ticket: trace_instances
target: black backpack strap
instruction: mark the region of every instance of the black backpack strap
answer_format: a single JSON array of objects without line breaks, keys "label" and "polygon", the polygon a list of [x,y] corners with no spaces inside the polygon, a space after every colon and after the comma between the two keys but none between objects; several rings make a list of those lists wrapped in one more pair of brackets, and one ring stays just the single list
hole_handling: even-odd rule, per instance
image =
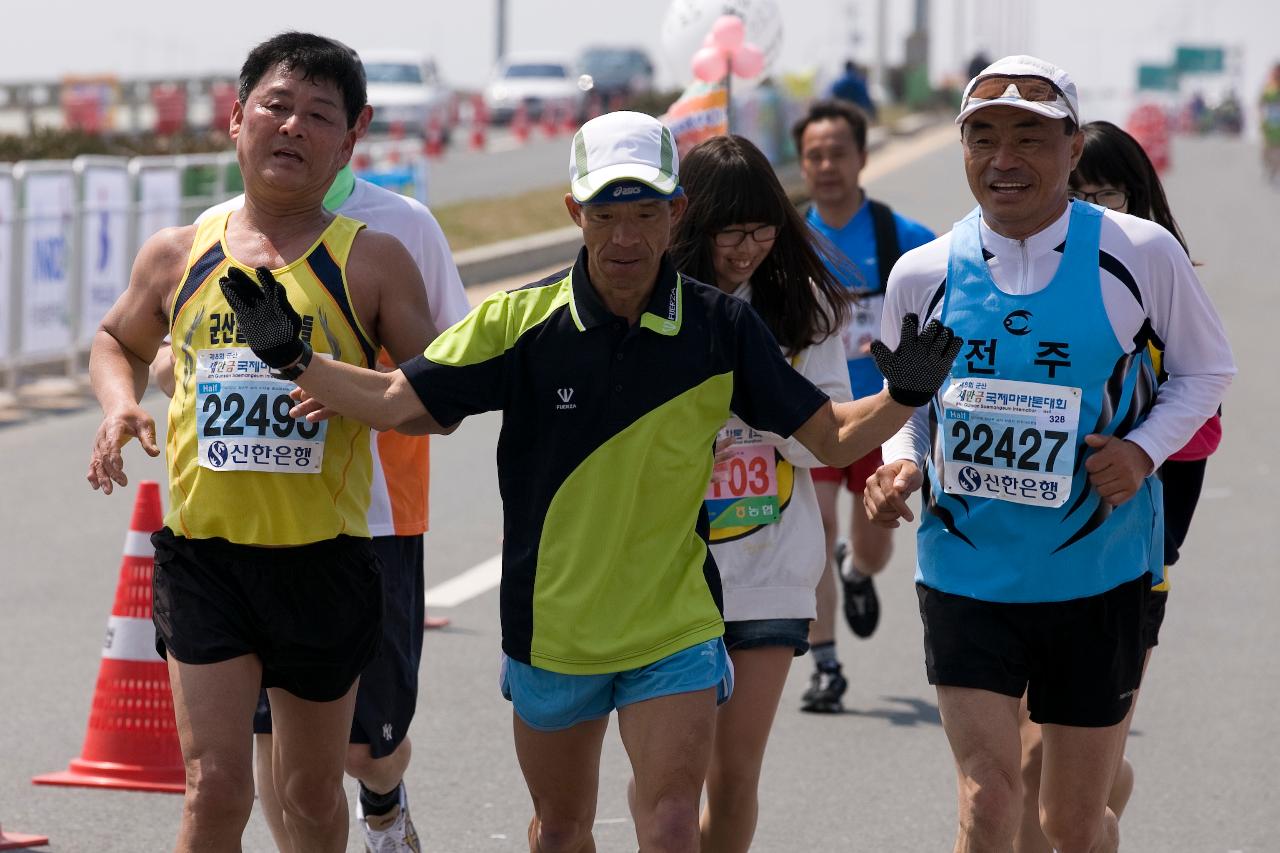
[{"label": "black backpack strap", "polygon": [[886,291],[890,271],[902,254],[895,221],[892,210],[886,205],[873,199],[868,199],[869,210],[872,218],[877,254],[877,261],[879,272],[879,292]]}]

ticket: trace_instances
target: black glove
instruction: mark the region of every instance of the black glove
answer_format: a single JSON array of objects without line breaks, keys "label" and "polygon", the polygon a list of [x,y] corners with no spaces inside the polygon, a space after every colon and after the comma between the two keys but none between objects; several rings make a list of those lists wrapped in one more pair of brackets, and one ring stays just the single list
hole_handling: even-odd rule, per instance
[{"label": "black glove", "polygon": [[871,352],[878,368],[887,380],[890,396],[900,404],[913,407],[926,405],[949,375],[952,364],[962,345],[951,329],[934,318],[920,333],[918,315],[909,312],[903,317],[899,347],[892,351],[880,340],[872,341]]},{"label": "black glove", "polygon": [[242,336],[257,356],[270,367],[280,370],[293,364],[304,354],[305,344],[300,340],[301,318],[288,301],[284,288],[264,266],[255,270],[260,286],[238,267],[232,267],[218,282],[225,298],[235,313],[237,326]]}]

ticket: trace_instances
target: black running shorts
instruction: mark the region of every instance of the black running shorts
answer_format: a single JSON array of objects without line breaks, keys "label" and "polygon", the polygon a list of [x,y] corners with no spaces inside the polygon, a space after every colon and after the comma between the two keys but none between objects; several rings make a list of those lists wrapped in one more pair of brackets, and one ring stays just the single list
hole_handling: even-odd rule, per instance
[{"label": "black running shorts", "polygon": [[1200,496],[1208,460],[1182,461],[1169,460],[1161,468],[1161,477],[1163,484],[1163,503],[1165,514],[1165,551],[1164,560],[1166,566],[1172,566],[1178,561],[1180,549],[1184,542]]},{"label": "black running shorts", "polygon": [[1017,698],[1027,693],[1031,719],[1037,723],[1089,727],[1107,727],[1123,721],[1140,682],[1146,646],[1145,616],[1151,576],[1146,574],[1100,595],[1060,602],[1022,604],[994,603],[942,592],[918,583],[917,590],[924,631],[927,678],[932,685],[982,689]]},{"label": "black running shorts", "polygon": [[280,687],[307,701],[333,701],[344,696],[378,648],[382,607],[382,580],[370,539],[345,536],[297,547],[267,548],[232,544],[223,539],[186,539],[164,528],[151,536],[155,551],[153,607],[157,652],[188,664],[210,664],[254,653],[263,664],[262,687]]},{"label": "black running shorts", "polygon": [[[423,535],[375,537],[372,541],[382,569],[384,598],[381,642],[378,652],[363,670],[358,688],[350,742],[368,744],[373,758],[382,758],[392,753],[405,738],[416,709],[418,690],[418,675],[423,643],[424,605],[424,560]],[[272,730],[269,702],[263,690],[254,720],[254,733],[270,734]]]},{"label": "black running shorts", "polygon": [[1159,632],[1164,618],[1168,595],[1168,590],[1153,590],[1148,591],[1144,623],[1144,645],[1146,649],[1154,648],[1158,643]]}]

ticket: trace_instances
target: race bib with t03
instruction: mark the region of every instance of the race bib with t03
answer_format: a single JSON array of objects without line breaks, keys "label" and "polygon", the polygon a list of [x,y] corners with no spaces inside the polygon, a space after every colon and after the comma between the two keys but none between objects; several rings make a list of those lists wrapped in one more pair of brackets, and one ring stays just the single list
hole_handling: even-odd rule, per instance
[{"label": "race bib with t03", "polygon": [[327,422],[312,423],[290,417],[292,382],[270,377],[270,368],[247,348],[221,348],[197,351],[196,389],[198,457],[201,467],[222,471],[253,471],[271,473],[318,474],[322,468]]},{"label": "race bib with t03", "polygon": [[736,443],[730,449],[732,457],[728,462],[721,478],[712,480],[705,495],[705,502],[711,528],[756,526],[774,523],[780,519],[775,449],[770,445],[762,442],[758,434],[746,427],[734,433],[735,440],[748,443]]},{"label": "race bib with t03", "polygon": [[940,425],[944,446],[943,487],[946,493],[972,497],[982,497],[1041,507],[1061,507],[1070,497],[1075,462],[1081,393],[1079,388],[1010,380],[968,377],[954,380],[942,396],[942,421]]}]

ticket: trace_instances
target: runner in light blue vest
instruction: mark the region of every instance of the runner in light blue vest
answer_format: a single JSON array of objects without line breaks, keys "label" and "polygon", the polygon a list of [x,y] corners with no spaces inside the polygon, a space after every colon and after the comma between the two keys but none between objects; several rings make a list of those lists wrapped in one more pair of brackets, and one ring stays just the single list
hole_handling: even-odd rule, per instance
[{"label": "runner in light blue vest", "polygon": [[[1151,575],[1162,576],[1162,489],[1153,472],[1214,413],[1236,369],[1224,331],[1179,241],[1155,223],[1069,200],[1069,178],[1084,149],[1077,89],[1067,72],[1033,56],[1010,56],[991,64],[967,84],[958,117],[967,182],[979,208],[941,238],[901,256],[888,281],[880,345],[893,346],[899,325],[909,337],[916,317],[937,317],[954,328],[963,345],[945,387],[882,447],[885,462],[866,482],[864,506],[872,523],[891,529],[915,518],[907,497],[922,491],[917,583],[927,678],[937,689],[939,713],[955,763],[958,799],[956,850],[1024,850],[1023,812],[1038,816],[1040,833],[1052,849],[1116,853],[1120,838],[1118,815],[1107,804],[1128,733],[1127,716],[1142,678]],[[1041,726],[1043,750],[1038,801],[1024,805],[1019,727],[1023,696],[1029,717]],[[1180,349],[1169,380],[1156,388],[1146,348],[1149,341]]]},{"label": "runner in light blue vest", "polygon": [[1159,578],[1163,559],[1163,519],[1159,477],[1149,476],[1134,498],[1113,509],[1090,488],[1083,462],[1089,451],[1083,437],[1091,433],[1123,437],[1144,418],[1156,392],[1154,372],[1145,345],[1126,352],[1116,339],[1102,299],[1098,263],[1102,208],[1074,201],[1063,260],[1048,287],[1028,295],[1008,295],[995,285],[983,256],[978,208],[953,228],[942,319],[967,343],[953,367],[951,390],[935,399],[931,416],[935,451],[927,466],[927,508],[920,527],[917,580],[941,591],[996,602],[1060,601],[1099,594],[1150,571]]}]

